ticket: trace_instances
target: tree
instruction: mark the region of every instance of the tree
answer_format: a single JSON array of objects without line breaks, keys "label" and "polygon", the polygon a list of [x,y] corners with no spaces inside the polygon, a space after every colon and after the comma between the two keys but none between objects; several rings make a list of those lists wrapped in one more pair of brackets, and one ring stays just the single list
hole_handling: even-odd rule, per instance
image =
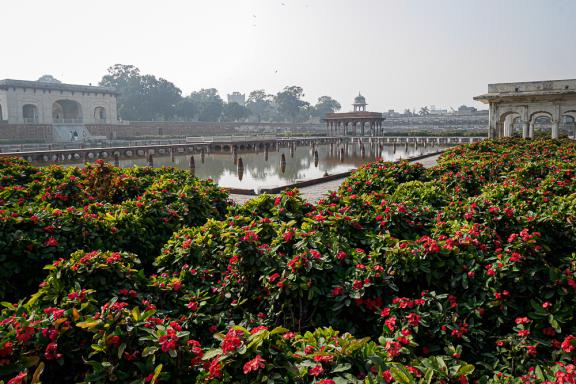
[{"label": "tree", "polygon": [[250,110],[247,108],[235,102],[231,102],[233,103],[228,103],[224,104],[223,111],[223,117],[224,121],[231,121],[236,122],[242,119],[247,118],[250,114]]},{"label": "tree", "polygon": [[157,79],[154,75],[141,75],[139,69],[132,65],[127,65],[117,64],[107,69],[109,73],[105,75],[100,82],[100,86],[112,87],[116,89],[120,94],[117,99],[119,116],[125,120],[145,120],[168,119],[173,118],[176,110],[175,106],[181,99],[181,90],[172,83],[162,78]]},{"label": "tree", "polygon": [[176,116],[185,120],[192,120],[197,113],[198,112],[196,104],[190,97],[185,97],[178,102],[175,107]]},{"label": "tree", "polygon": [[304,95],[302,87],[296,86],[286,86],[283,91],[278,93],[275,98],[275,101],[278,108],[278,111],[283,118],[292,122],[294,124],[299,116],[306,114],[310,104],[301,99]]},{"label": "tree", "polygon": [[430,114],[430,112],[428,108],[428,107],[425,106],[421,108],[418,114],[422,116],[425,116]]},{"label": "tree", "polygon": [[262,120],[271,121],[275,112],[273,104],[273,96],[266,93],[264,89],[251,91],[246,104],[246,106],[252,114],[257,117],[258,123]]},{"label": "tree", "polygon": [[219,120],[222,114],[223,108],[223,102],[216,89],[214,88],[210,88],[208,89],[203,89],[193,92],[190,96],[191,100],[196,103],[198,110],[198,120],[211,122]]},{"label": "tree", "polygon": [[339,102],[329,96],[322,96],[318,98],[318,101],[314,107],[312,114],[314,117],[323,118],[327,115],[326,114],[335,112],[341,109],[341,106]]}]

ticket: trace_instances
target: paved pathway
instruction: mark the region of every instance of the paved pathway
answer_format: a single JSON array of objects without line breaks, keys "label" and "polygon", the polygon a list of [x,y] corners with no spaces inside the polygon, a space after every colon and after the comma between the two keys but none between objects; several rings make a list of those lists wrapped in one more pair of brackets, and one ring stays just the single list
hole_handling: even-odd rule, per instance
[{"label": "paved pathway", "polygon": [[[340,185],[346,178],[341,179],[335,180],[324,183],[302,188],[300,190],[302,197],[306,200],[314,204],[330,191],[337,190]],[[437,160],[440,155],[438,155],[418,160],[418,162],[422,163],[424,167],[429,168],[435,165]],[[231,199],[238,203],[243,203],[257,196],[234,194],[230,194]]]}]

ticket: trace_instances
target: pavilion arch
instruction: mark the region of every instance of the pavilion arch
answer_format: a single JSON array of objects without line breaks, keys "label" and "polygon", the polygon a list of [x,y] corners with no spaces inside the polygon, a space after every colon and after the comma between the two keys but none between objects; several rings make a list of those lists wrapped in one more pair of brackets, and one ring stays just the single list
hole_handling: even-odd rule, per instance
[{"label": "pavilion arch", "polygon": [[512,110],[507,110],[509,111],[502,112],[499,117],[498,125],[498,136],[505,137],[511,137],[513,134],[513,123],[518,119],[522,120],[522,116],[520,111]]},{"label": "pavilion arch", "polygon": [[562,113],[563,124],[562,129],[567,132],[569,136],[572,136],[575,140],[576,138],[576,110],[569,110]]},{"label": "pavilion arch", "polygon": [[551,123],[553,120],[553,115],[552,113],[547,111],[542,110],[540,111],[532,112],[529,117],[529,122],[532,123],[537,119],[542,117],[546,117],[550,119]]},{"label": "pavilion arch", "polygon": [[569,110],[562,113],[562,117],[566,116],[570,116],[571,117],[575,120],[576,120],[576,110]]},{"label": "pavilion arch", "polygon": [[[555,122],[553,117],[553,113],[546,111],[542,110],[540,111],[534,112],[530,114],[529,122],[530,126],[530,137],[534,139],[535,131],[535,127],[539,126],[543,123],[541,121],[546,118],[549,122],[549,125],[553,126]],[[551,137],[554,137],[554,131],[551,132]]]},{"label": "pavilion arch", "polygon": [[95,122],[99,123],[106,122],[107,120],[106,109],[103,107],[99,106],[94,109],[94,118]]},{"label": "pavilion arch", "polygon": [[38,109],[36,105],[34,104],[24,104],[22,108],[22,116],[25,123],[37,123],[38,121]]},{"label": "pavilion arch", "polygon": [[53,121],[56,123],[83,123],[82,112],[82,108],[79,102],[72,100],[64,99],[62,100],[58,100],[53,103],[52,112]]}]

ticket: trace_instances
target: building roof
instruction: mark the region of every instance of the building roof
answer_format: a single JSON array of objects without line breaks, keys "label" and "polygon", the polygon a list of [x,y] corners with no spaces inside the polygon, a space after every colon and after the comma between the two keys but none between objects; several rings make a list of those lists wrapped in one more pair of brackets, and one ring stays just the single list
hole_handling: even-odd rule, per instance
[{"label": "building roof", "polygon": [[385,120],[382,113],[376,112],[372,112],[356,111],[358,112],[334,113],[327,113],[323,120],[363,120],[367,120],[371,119],[372,120],[376,119]]},{"label": "building roof", "polygon": [[576,95],[576,79],[568,79],[564,80],[536,81],[529,82],[505,83],[488,84],[488,93],[477,96],[472,99],[486,103],[499,100],[513,101],[517,100],[544,99],[551,99],[571,95]]},{"label": "building roof", "polygon": [[5,79],[0,81],[0,89],[7,89],[12,87],[47,90],[82,92],[88,92],[118,95],[119,93],[116,89],[108,87],[79,85],[38,81],[17,80],[9,79]]}]

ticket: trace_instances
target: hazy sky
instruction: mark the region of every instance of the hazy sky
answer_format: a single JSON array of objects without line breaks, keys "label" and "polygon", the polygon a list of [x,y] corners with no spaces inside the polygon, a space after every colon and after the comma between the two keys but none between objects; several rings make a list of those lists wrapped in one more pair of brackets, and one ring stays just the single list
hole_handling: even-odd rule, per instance
[{"label": "hazy sky", "polygon": [[262,88],[273,94],[289,84],[303,86],[308,101],[314,102],[321,95],[334,96],[347,111],[358,90],[366,96],[370,110],[379,111],[434,105],[441,107],[473,105],[472,97],[485,92],[488,83],[569,78],[576,78],[576,0],[190,0],[80,0],[2,0],[0,28],[0,78],[35,80],[44,74],[51,74],[66,83],[96,84],[111,65],[118,63],[135,65],[145,74],[153,74],[171,81],[186,94],[201,88],[217,88],[223,97],[235,90],[245,93]]}]

